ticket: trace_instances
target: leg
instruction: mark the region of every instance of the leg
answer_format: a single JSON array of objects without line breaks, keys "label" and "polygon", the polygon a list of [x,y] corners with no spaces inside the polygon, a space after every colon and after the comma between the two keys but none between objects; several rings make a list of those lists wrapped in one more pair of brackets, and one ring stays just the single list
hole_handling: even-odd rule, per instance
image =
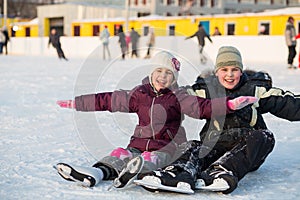
[{"label": "leg", "polygon": [[158,170],[143,174],[137,178],[146,181],[152,181],[159,182],[163,185],[173,187],[177,187],[178,183],[183,184],[193,189],[195,188],[195,182],[196,176],[198,171],[201,166],[201,159],[199,159],[199,154],[201,147],[201,142],[197,141],[189,141],[181,150],[182,154],[176,161],[160,170]]},{"label": "leg", "polygon": [[204,47],[203,46],[199,46],[200,60],[201,63],[204,64],[207,62],[207,58],[204,56],[203,51]]},{"label": "leg", "polygon": [[3,50],[3,43],[0,42],[0,54],[2,54]]},{"label": "leg", "polygon": [[126,159],[129,160],[132,156],[131,152],[125,149],[121,148],[116,148],[118,149],[113,150],[110,155],[103,158],[98,162],[91,167],[87,167],[75,166],[63,163],[59,163],[55,166],[60,176],[69,181],[75,181],[80,183],[85,186],[92,187],[98,184],[102,180],[112,180],[116,178],[126,164]]},{"label": "leg", "polygon": [[288,57],[288,63],[289,67],[293,67],[293,62],[294,58],[296,55],[296,47],[294,46],[289,46],[288,48],[289,52]]},{"label": "leg", "polygon": [[8,50],[7,43],[4,44],[5,50],[5,54],[7,55],[8,54]]},{"label": "leg", "polygon": [[62,59],[68,60],[65,56],[60,44],[58,45],[56,46],[58,47],[56,47],[59,58],[64,58]]},{"label": "leg", "polygon": [[[104,44],[105,49],[104,52],[106,49],[108,56],[108,58],[111,59],[110,51],[107,43],[105,46]],[[105,57],[104,56],[104,58],[105,58]]]},{"label": "leg", "polygon": [[103,60],[105,60],[105,55],[106,45],[103,44]]},{"label": "leg", "polygon": [[237,185],[237,181],[241,180],[248,172],[256,170],[260,167],[266,158],[273,149],[275,143],[273,134],[267,130],[257,130],[248,133],[240,142],[227,152],[215,162],[207,169],[201,173],[201,176],[207,184],[211,184],[214,179],[224,176],[223,178],[230,184],[231,184],[229,189],[222,193],[229,193],[233,191]]},{"label": "leg", "polygon": [[107,49],[109,59],[111,59],[110,51],[108,45],[107,46],[106,45]]}]

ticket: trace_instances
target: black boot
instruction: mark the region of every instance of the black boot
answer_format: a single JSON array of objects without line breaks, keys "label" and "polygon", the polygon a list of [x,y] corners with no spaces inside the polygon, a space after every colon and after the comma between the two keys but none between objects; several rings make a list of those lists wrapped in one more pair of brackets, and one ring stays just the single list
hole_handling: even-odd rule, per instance
[{"label": "black boot", "polygon": [[[201,145],[201,142],[197,141],[188,141],[182,149],[180,157],[174,162],[168,166],[160,170],[156,170],[151,172],[142,174],[138,176],[138,179],[145,181],[152,181],[156,183],[160,184],[164,186],[177,188],[182,187],[186,188],[190,190],[195,188],[195,182],[200,165],[199,153]],[[146,189],[153,192],[158,191],[167,191],[162,189],[156,189],[144,187]]]},{"label": "black boot", "polygon": [[[220,165],[216,165],[210,167],[206,170],[201,173],[201,178],[204,182],[205,184],[202,189],[207,190],[215,191],[217,192],[221,192],[225,194],[228,194],[232,192],[236,189],[238,182],[238,178],[230,171],[224,168],[224,167]],[[196,181],[199,182],[199,179]],[[201,189],[200,187],[197,189]]]}]

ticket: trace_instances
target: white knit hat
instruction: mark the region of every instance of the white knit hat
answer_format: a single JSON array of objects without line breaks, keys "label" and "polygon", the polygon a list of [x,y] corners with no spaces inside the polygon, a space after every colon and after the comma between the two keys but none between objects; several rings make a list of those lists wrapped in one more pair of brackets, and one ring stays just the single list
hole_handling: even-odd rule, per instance
[{"label": "white knit hat", "polygon": [[242,72],[243,68],[242,58],[241,55],[238,49],[232,46],[222,46],[224,47],[220,47],[216,59],[215,68],[215,72],[220,68],[226,66],[235,66],[240,68]]},{"label": "white knit hat", "polygon": [[151,66],[153,66],[149,78],[151,78],[151,76],[154,70],[157,68],[161,67],[166,68],[172,71],[174,76],[175,82],[177,82],[180,69],[180,63],[175,56],[174,56],[170,53],[166,51],[161,51],[159,52],[153,56],[150,62]]}]

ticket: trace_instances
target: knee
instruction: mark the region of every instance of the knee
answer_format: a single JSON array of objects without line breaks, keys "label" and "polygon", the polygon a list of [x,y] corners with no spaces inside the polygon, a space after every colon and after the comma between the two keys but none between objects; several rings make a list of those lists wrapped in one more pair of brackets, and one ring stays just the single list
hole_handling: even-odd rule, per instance
[{"label": "knee", "polygon": [[110,153],[110,156],[116,157],[122,160],[127,159],[125,158],[129,158],[129,159],[133,157],[132,153],[129,151],[123,148],[120,147],[115,149]]},{"label": "knee", "polygon": [[156,153],[146,151],[141,154],[141,155],[144,159],[144,160],[155,164],[156,166],[158,163],[158,155],[154,154]]},{"label": "knee", "polygon": [[260,131],[255,131],[251,133],[247,140],[247,146],[254,150],[255,148],[256,150],[257,151],[264,152],[266,155],[270,153],[273,149],[275,144],[275,140],[274,136],[272,132],[268,130],[258,130]]}]

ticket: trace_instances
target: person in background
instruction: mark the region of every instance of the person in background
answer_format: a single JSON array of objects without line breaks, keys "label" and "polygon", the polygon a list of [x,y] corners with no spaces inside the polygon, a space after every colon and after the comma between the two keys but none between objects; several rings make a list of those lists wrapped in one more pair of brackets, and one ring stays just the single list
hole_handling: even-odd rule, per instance
[{"label": "person in background", "polygon": [[200,61],[203,65],[204,64],[207,62],[207,58],[204,56],[203,52],[205,44],[205,38],[207,38],[212,44],[212,41],[210,37],[206,32],[201,22],[199,22],[198,29],[194,34],[185,38],[185,40],[192,38],[196,36],[198,40],[199,49],[200,57]]},{"label": "person in background", "polygon": [[1,29],[0,31],[0,54],[4,53],[3,52],[3,48],[5,41],[5,36],[3,32],[2,31]]},{"label": "person in background", "polygon": [[67,62],[68,60],[65,56],[63,51],[61,47],[60,36],[57,32],[55,28],[52,28],[49,36],[48,47],[49,49],[51,43],[52,45],[56,50],[59,58],[60,59],[62,58],[65,59]]},{"label": "person in background", "polygon": [[131,41],[130,32],[126,32],[125,34],[126,48],[126,54],[129,54],[130,45]]},{"label": "person in background", "polygon": [[214,31],[213,36],[221,36],[222,35],[221,32],[220,32],[218,27],[215,27]]},{"label": "person in background", "polygon": [[295,70],[297,67],[293,65],[293,62],[297,52],[296,51],[296,32],[294,24],[294,18],[291,16],[289,16],[287,21],[285,31],[285,38],[286,44],[288,48],[288,60],[287,58],[288,68],[290,69],[294,68]]},{"label": "person in background", "polygon": [[138,55],[137,48],[138,50],[138,44],[140,36],[140,35],[132,26],[130,34],[131,42],[131,49],[132,47],[131,57],[136,56],[136,58],[140,57]]},{"label": "person in background", "polygon": [[258,36],[259,35],[265,35],[266,27],[263,25],[262,24],[259,28]]},{"label": "person in background", "polygon": [[122,57],[123,61],[124,60],[126,55],[127,49],[126,35],[125,34],[123,30],[123,26],[121,24],[118,31],[119,40],[118,41],[120,45]]},{"label": "person in background", "polygon": [[7,56],[8,52],[8,47],[7,47],[9,40],[10,40],[8,31],[6,26],[3,26],[2,29],[2,31],[5,37],[5,42],[4,40],[3,48],[5,48],[5,53]]},{"label": "person in background", "polygon": [[107,52],[109,60],[110,58],[111,60],[111,57],[109,47],[109,41],[110,33],[109,33],[107,25],[105,25],[103,30],[100,34],[100,39],[102,43],[103,47],[103,58],[105,61],[106,57],[106,52]]},{"label": "person in background", "polygon": [[155,44],[155,34],[153,28],[150,28],[149,32],[147,36],[148,37],[147,40],[147,45],[148,49],[147,47],[147,52],[145,58],[147,59],[151,57],[151,51]]},{"label": "person in background", "polygon": [[[184,127],[182,127],[183,115],[185,114],[197,119],[204,119],[218,116],[233,112],[253,102],[253,97],[243,97],[235,99],[224,97],[216,99],[207,99],[189,95],[185,89],[179,89],[177,84],[180,68],[180,62],[170,53],[162,50],[151,59],[151,66],[149,75],[142,80],[142,84],[137,86],[131,90],[118,90],[111,92],[105,92],[94,94],[88,94],[75,97],[75,100],[66,100],[58,101],[57,104],[64,108],[74,108],[78,111],[89,112],[101,111],[120,112],[136,113],[139,119],[129,143],[126,148],[119,147],[115,149],[107,156],[102,159],[91,167],[87,167],[75,166],[64,163],[58,163],[55,167],[61,177],[67,180],[80,182],[86,186],[92,187],[104,180],[111,180],[117,177],[120,172],[129,161],[137,155],[141,155],[145,159],[143,170],[147,172],[158,168],[164,166],[169,163],[176,150],[177,146],[187,141]],[[119,185],[126,185],[126,182],[122,183]],[[217,109],[213,112],[213,108]]]},{"label": "person in background", "polygon": [[242,178],[250,172],[257,170],[263,164],[267,157],[272,151],[275,144],[275,139],[273,133],[268,129],[263,117],[263,114],[269,113],[277,117],[291,121],[300,121],[300,96],[273,86],[271,78],[267,72],[244,71],[242,59],[240,52],[234,46],[224,46],[219,49],[216,59],[214,71],[205,75],[200,75],[190,90],[190,94],[194,94],[198,96],[211,99],[227,96],[233,97],[246,96],[258,97],[259,101],[234,112],[227,114],[225,118],[221,117],[213,117],[207,120],[200,133],[200,140],[189,141],[181,151],[180,156],[176,161],[160,170],[157,170],[146,175],[142,175],[138,178],[155,183],[160,183],[167,187],[176,188],[178,184],[185,185],[185,188],[196,189],[196,181],[204,189],[209,189],[226,194],[233,192]]}]

